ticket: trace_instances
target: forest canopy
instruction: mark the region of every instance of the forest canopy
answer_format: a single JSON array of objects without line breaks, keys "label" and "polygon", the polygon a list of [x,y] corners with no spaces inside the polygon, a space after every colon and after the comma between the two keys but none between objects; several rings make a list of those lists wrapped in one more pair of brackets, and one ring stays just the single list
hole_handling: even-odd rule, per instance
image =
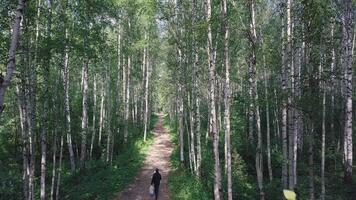
[{"label": "forest canopy", "polygon": [[[356,114],[353,108],[355,93],[353,89],[355,82],[355,0],[32,0],[0,0],[0,199],[112,199],[125,188],[123,183],[132,181],[142,164],[151,143],[155,138],[151,133],[158,119],[156,114],[165,113],[164,125],[170,129],[175,149],[170,159],[173,170],[168,180],[172,199],[282,199],[284,189],[294,191],[299,199],[353,199],[356,195],[353,122]],[[105,181],[106,194],[101,194],[93,177]],[[70,188],[78,184],[77,192]]]}]

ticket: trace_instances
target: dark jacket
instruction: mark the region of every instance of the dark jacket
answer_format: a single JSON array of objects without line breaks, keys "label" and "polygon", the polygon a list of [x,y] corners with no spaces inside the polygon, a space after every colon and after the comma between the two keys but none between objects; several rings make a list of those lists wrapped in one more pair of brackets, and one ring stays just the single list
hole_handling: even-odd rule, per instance
[{"label": "dark jacket", "polygon": [[158,185],[160,184],[161,176],[159,173],[160,172],[155,172],[153,175],[152,179],[151,184]]}]

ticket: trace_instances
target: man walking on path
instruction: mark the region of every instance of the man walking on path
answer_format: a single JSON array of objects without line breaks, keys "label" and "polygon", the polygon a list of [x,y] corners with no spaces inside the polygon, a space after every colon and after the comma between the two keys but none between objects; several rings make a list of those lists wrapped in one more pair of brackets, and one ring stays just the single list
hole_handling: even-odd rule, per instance
[{"label": "man walking on path", "polygon": [[156,171],[153,175],[152,178],[151,185],[154,185],[155,198],[156,200],[158,199],[158,195],[159,187],[161,179],[161,176],[159,172],[159,169],[156,169]]}]

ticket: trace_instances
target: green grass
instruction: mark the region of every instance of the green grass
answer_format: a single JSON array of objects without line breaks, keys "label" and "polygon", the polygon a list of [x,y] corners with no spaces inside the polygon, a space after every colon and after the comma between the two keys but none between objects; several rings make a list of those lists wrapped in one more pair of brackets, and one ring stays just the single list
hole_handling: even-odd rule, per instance
[{"label": "green grass", "polygon": [[[144,142],[141,135],[137,134],[136,140],[126,148],[120,152],[113,162],[112,166],[107,165],[103,160],[95,160],[88,163],[86,169],[71,177],[68,172],[64,172],[64,181],[61,191],[62,199],[79,200],[103,200],[112,199],[127,186],[132,182],[139,171],[148,152],[148,148],[152,143],[153,140],[150,133],[146,142]],[[159,118],[155,115],[151,117],[151,129],[154,127]]]},{"label": "green grass", "polygon": [[179,159],[179,152],[177,142],[176,126],[170,123],[169,119],[166,115],[164,123],[165,128],[169,130],[174,144],[174,150],[171,157],[172,170],[169,175],[168,180],[168,185],[170,192],[170,196],[172,200],[206,200],[213,199],[209,195],[205,187],[200,180],[199,180],[183,167],[181,165]]},{"label": "green grass", "polygon": [[64,199],[88,200],[97,199],[110,199],[114,197],[128,185],[134,179],[143,163],[148,148],[152,141],[151,139],[144,143],[142,139],[137,141],[134,146],[129,148],[116,158],[112,166],[108,166],[101,160],[89,162],[87,170],[86,170],[68,179],[62,189],[64,193],[62,195]]}]

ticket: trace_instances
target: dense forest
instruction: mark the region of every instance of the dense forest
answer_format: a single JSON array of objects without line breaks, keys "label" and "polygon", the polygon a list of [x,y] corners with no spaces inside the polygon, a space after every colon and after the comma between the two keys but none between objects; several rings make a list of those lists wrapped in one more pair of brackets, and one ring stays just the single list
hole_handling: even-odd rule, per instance
[{"label": "dense forest", "polygon": [[262,199],[283,199],[283,189],[293,190],[297,195],[297,199],[346,200],[356,199],[355,154],[353,123],[356,113],[353,109],[355,77],[355,32],[356,0],[31,0],[0,0],[0,199],[114,199],[137,174],[153,140],[152,131],[158,119],[157,113],[165,113],[164,124],[171,133],[174,149],[170,162],[172,167],[168,180],[171,199]]}]

